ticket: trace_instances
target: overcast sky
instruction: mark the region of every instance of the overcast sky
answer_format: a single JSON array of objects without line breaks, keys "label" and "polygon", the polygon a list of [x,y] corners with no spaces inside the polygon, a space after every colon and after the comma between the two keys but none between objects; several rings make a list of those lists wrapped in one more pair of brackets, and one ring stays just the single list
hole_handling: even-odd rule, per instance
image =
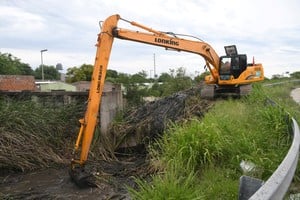
[{"label": "overcast sky", "polygon": [[[300,71],[300,0],[294,0],[183,0],[150,0],[64,0],[0,0],[0,53],[10,53],[27,63],[34,69],[41,64],[40,49],[49,49],[43,53],[44,64],[54,66],[58,63],[62,63],[65,72],[67,68],[84,64],[93,64],[96,50],[95,44],[100,30],[99,21],[104,20],[110,15],[117,14],[130,21],[135,21],[157,30],[192,35],[202,39],[211,45],[221,57],[224,53],[224,45],[237,44],[238,52],[247,54],[249,62],[254,55],[256,62],[264,65],[265,75],[270,77],[274,74],[282,74],[288,72]],[[181,67],[186,68],[187,74],[192,75],[203,72],[204,61],[202,57],[190,53],[167,51],[160,47],[152,46],[134,42],[115,39],[108,68],[127,73],[134,73],[144,70],[153,76],[154,60],[154,53],[157,74]],[[135,30],[137,29],[121,21],[118,26]]]}]

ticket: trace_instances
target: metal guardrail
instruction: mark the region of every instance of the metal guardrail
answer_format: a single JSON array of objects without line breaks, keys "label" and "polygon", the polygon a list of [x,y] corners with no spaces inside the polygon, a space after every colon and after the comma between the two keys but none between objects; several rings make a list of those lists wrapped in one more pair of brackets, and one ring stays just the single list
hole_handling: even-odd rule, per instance
[{"label": "metal guardrail", "polygon": [[[300,143],[300,134],[299,127],[295,119],[292,117],[292,124],[291,124],[293,132],[293,141],[291,146],[287,154],[284,159],[275,171],[271,176],[266,182],[256,179],[249,177],[241,177],[241,182],[240,189],[245,190],[240,192],[239,199],[260,200],[280,200],[284,198],[287,192],[295,173],[297,166],[299,157]],[[282,84],[288,82],[297,82],[300,80],[295,80],[291,81],[263,85],[266,86],[270,86]]]},{"label": "metal guardrail", "polygon": [[282,162],[276,170],[268,180],[251,196],[249,200],[279,200],[283,199],[289,187],[295,172],[297,166],[299,153],[300,143],[300,136],[299,127],[295,119],[293,117],[292,119],[293,137],[293,141],[291,146],[286,156]]}]

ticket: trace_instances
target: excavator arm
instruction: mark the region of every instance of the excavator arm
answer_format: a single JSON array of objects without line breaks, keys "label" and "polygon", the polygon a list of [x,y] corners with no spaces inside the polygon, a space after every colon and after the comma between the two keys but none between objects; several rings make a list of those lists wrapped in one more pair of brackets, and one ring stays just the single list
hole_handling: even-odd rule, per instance
[{"label": "excavator arm", "polygon": [[[83,166],[87,159],[89,150],[95,129],[96,126],[101,98],[110,55],[114,38],[118,38],[163,47],[170,49],[189,52],[201,55],[209,66],[211,66],[218,69],[219,57],[211,46],[204,42],[182,39],[175,36],[158,31],[152,29],[134,22],[128,22],[132,25],[148,31],[146,32],[133,31],[116,27],[120,19],[121,19],[119,15],[112,15],[103,22],[101,32],[98,36],[97,49],[89,94],[87,108],[84,118],[79,120],[81,125],[81,127],[76,142],[74,150],[75,154],[80,151],[80,158],[78,159],[73,158],[72,163],[73,166],[77,164]],[[212,67],[208,67],[214,75],[215,74]]]},{"label": "excavator arm", "polygon": [[117,23],[119,17],[110,17],[103,23],[103,27],[101,32],[98,36],[97,45],[96,43],[97,48],[92,77],[89,93],[88,101],[87,105],[87,109],[83,118],[79,120],[80,124],[80,128],[75,145],[73,153],[73,157],[71,161],[71,168],[69,172],[72,179],[78,186],[83,187],[86,185],[94,185],[89,180],[90,174],[85,173],[84,168],[87,159],[91,144],[94,134],[95,129],[98,119],[99,108],[101,103],[101,96],[102,96],[107,68],[112,46],[114,38],[112,35],[112,31]]},{"label": "excavator arm", "polygon": [[[217,81],[219,77],[219,72],[220,58],[212,47],[208,44],[202,41],[189,40],[177,37],[175,34],[158,31],[137,23],[128,21],[123,19],[118,15],[112,15],[103,22],[100,34],[98,36],[97,45],[96,43],[97,48],[92,77],[88,100],[87,109],[83,118],[79,120],[81,126],[79,132],[74,149],[73,156],[71,163],[71,167],[70,174],[73,180],[80,185],[86,180],[87,175],[82,175],[84,171],[84,166],[86,163],[91,144],[94,134],[95,128],[97,123],[100,104],[110,55],[114,38],[116,38],[163,47],[169,49],[188,52],[197,54],[204,58],[206,65],[210,71],[210,81],[213,83]],[[124,29],[117,26],[119,20],[123,20],[138,28],[144,30],[143,32]]]}]

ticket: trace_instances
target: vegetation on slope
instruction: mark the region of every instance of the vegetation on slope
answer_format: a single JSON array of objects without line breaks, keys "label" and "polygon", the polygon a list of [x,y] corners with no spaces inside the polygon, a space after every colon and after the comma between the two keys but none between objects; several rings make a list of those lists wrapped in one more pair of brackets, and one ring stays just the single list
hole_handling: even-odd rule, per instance
[{"label": "vegetation on slope", "polygon": [[[218,102],[205,116],[201,121],[195,119],[182,126],[174,125],[163,137],[157,144],[153,145],[151,150],[153,167],[158,167],[161,173],[153,177],[152,182],[148,183],[138,180],[139,190],[130,189],[132,195],[134,199],[237,199],[238,192],[239,178],[241,175],[246,174],[265,180],[270,176],[280,163],[286,154],[290,144],[290,140],[287,123],[290,119],[282,108],[274,106],[269,99],[269,95],[262,86],[257,85],[254,89],[253,93],[247,98],[240,100],[230,100]],[[247,172],[242,170],[240,165],[243,161],[247,163],[254,163],[256,168]]]},{"label": "vegetation on slope", "polygon": [[75,105],[71,105],[58,108],[44,106],[31,101],[26,101],[4,100],[4,98],[0,100],[0,122],[1,120],[0,129],[1,134],[0,143],[1,147],[0,156],[0,169],[4,171],[26,171],[55,165],[65,163],[65,158],[70,156],[70,142],[74,141],[74,134],[78,126],[78,118],[82,115],[82,111]]}]

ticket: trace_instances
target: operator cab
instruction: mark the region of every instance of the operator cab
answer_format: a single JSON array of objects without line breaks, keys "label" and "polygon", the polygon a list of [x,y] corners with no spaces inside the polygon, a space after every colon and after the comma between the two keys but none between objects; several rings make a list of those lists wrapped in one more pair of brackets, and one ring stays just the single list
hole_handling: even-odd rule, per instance
[{"label": "operator cab", "polygon": [[220,67],[219,72],[221,81],[222,80],[229,80],[231,75],[235,78],[235,79],[239,77],[242,72],[246,70],[247,66],[247,58],[246,54],[238,54],[237,49],[235,45],[230,45],[232,46],[225,46],[224,49],[225,47],[226,56],[221,56],[220,59]]}]

